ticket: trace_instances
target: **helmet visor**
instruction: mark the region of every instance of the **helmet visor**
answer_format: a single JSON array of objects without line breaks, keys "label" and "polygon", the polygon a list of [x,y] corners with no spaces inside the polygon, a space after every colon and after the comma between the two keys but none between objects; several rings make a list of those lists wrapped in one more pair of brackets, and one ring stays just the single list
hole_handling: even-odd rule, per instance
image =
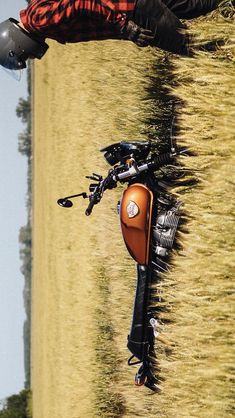
[{"label": "helmet visor", "polygon": [[17,81],[20,81],[22,77],[23,70],[11,70],[4,67],[0,67],[0,70],[3,70],[4,72],[5,73],[12,78]]},{"label": "helmet visor", "polygon": [[26,63],[24,59],[20,59],[17,55],[15,55],[13,51],[9,51],[9,53],[1,63],[2,66],[9,70],[20,70],[24,68],[26,68]]}]

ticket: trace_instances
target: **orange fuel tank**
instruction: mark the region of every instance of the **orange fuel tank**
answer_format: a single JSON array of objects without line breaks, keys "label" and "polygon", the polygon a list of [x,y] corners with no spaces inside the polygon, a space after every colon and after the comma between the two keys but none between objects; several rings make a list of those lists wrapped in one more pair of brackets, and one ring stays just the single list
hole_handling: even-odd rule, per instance
[{"label": "orange fuel tank", "polygon": [[120,205],[120,218],[123,237],[128,250],[130,254],[136,262],[142,265],[147,265],[149,257],[149,245],[151,225],[151,220],[153,199],[153,195],[152,191],[142,184],[137,183],[130,186],[124,191]]}]

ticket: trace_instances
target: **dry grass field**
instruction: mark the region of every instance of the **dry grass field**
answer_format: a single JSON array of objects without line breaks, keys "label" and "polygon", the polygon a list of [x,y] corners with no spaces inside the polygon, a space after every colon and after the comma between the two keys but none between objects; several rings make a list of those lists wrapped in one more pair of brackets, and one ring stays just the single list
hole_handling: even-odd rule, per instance
[{"label": "dry grass field", "polygon": [[[234,64],[231,45],[226,45],[220,54],[202,52],[194,59],[169,59],[163,54],[147,48],[142,50],[128,43],[106,42],[62,46],[51,43],[49,54],[34,67],[33,236],[32,349],[33,418],[159,417],[170,418],[224,418],[235,416],[232,407],[232,388],[234,357],[232,345],[232,272],[234,268],[232,222],[232,197],[234,157],[234,112],[232,92],[234,88]],[[85,216],[86,201],[81,199],[70,209],[62,209],[56,204],[57,198],[87,190],[88,181],[83,177],[93,172],[105,173],[108,167],[98,149],[121,139],[153,139],[157,134],[164,140],[172,110],[172,95],[165,96],[169,90],[184,102],[180,115],[180,141],[198,153],[183,162],[201,182],[194,188],[178,187],[175,191],[184,203],[187,216],[187,233],[180,233],[183,249],[174,256],[174,265],[162,282],[162,292],[169,306],[168,318],[160,336],[165,343],[157,342],[163,378],[162,393],[154,395],[145,388],[136,389],[133,384],[134,370],[127,366],[126,338],[130,327],[135,285],[135,265],[125,251],[120,232],[116,204],[121,194],[121,188],[107,194],[89,218]],[[232,39],[233,34],[232,23],[221,17],[212,23],[202,20],[197,23],[200,33]]]}]

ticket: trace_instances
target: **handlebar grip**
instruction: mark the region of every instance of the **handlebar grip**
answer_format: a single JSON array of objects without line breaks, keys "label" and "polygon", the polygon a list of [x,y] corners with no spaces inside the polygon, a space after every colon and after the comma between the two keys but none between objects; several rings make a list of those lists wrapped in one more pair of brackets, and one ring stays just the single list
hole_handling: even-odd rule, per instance
[{"label": "handlebar grip", "polygon": [[172,163],[172,162],[175,158],[177,156],[171,153],[164,153],[154,158],[153,167],[156,168],[156,169],[168,164]]},{"label": "handlebar grip", "polygon": [[95,200],[94,196],[92,196],[88,206],[85,212],[86,216],[89,216],[91,213],[95,204],[96,204],[96,198]]}]

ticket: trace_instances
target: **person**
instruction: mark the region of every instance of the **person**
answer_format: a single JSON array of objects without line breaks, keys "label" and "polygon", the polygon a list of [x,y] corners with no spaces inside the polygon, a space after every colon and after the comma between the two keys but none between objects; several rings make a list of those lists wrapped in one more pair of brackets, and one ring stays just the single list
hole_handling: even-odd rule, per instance
[{"label": "person", "polygon": [[191,19],[208,13],[216,8],[219,0],[32,0],[26,9],[20,11],[20,20],[9,18],[0,24],[0,64],[7,69],[14,70],[25,68],[27,59],[32,58],[41,59],[48,49],[46,38],[53,39],[64,44],[68,42],[81,42],[93,40],[118,39],[130,40],[140,47],[151,45],[181,55],[190,55],[190,46],[189,37],[180,19]]}]

